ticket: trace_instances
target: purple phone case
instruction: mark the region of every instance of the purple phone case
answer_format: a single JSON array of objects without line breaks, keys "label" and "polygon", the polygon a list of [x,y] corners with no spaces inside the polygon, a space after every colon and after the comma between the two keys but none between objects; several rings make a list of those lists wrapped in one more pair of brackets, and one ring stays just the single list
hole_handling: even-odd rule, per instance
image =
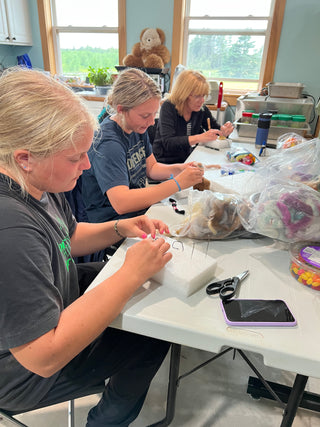
[{"label": "purple phone case", "polygon": [[[290,322],[268,322],[270,321],[263,322],[237,321],[232,321],[228,319],[222,300],[220,300],[220,303],[222,310],[224,318],[227,324],[233,326],[249,326],[266,327],[270,326],[275,327],[284,327],[288,326],[292,327],[297,325],[297,322],[293,315],[294,321]],[[286,306],[287,308],[290,312],[292,314],[291,310],[289,308],[286,303],[282,300],[281,300]]]}]

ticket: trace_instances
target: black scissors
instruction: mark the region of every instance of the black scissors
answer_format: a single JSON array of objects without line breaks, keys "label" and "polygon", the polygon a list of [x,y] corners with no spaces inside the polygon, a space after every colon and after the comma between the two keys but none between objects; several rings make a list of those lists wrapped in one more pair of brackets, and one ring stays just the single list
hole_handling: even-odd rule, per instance
[{"label": "black scissors", "polygon": [[234,277],[212,283],[207,286],[206,291],[208,295],[219,293],[222,300],[227,300],[231,298],[235,295],[237,287],[242,280],[249,274],[249,270],[245,270],[244,272]]}]

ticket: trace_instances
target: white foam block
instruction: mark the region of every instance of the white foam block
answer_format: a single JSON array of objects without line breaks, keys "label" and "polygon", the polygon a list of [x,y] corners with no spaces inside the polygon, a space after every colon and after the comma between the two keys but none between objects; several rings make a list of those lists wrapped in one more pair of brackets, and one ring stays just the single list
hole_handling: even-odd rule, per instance
[{"label": "white foam block", "polygon": [[209,282],[214,276],[217,261],[213,258],[186,244],[182,244],[178,241],[168,238],[165,239],[171,244],[171,249],[170,251],[173,255],[173,257],[160,272],[156,273],[152,278],[162,285],[172,289],[181,295],[188,296]]},{"label": "white foam block", "polygon": [[[189,245],[183,244],[179,241],[166,237],[164,238],[171,246],[170,252],[173,254],[173,257],[160,272],[157,273],[151,278],[160,284],[173,290],[178,294],[185,296],[189,296],[201,287],[208,283],[214,276],[217,260],[203,253]],[[121,266],[124,260],[127,249],[139,240],[138,239],[128,238],[123,243],[108,262],[104,268],[104,279],[115,273]],[[90,288],[96,285],[102,280],[98,277],[91,285]]]},{"label": "white foam block", "polygon": [[225,148],[229,148],[230,146],[230,140],[228,139],[223,139],[217,138],[216,140],[210,141],[205,144],[207,146],[213,148],[221,149]]}]

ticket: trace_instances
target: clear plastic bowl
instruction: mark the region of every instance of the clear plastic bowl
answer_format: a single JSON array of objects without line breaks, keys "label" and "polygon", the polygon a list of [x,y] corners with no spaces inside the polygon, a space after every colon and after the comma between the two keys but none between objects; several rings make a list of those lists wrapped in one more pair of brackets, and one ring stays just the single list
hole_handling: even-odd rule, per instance
[{"label": "clear plastic bowl", "polygon": [[300,283],[313,289],[320,291],[320,243],[310,242],[301,242],[290,245],[290,256],[291,260],[289,269],[293,277]]}]

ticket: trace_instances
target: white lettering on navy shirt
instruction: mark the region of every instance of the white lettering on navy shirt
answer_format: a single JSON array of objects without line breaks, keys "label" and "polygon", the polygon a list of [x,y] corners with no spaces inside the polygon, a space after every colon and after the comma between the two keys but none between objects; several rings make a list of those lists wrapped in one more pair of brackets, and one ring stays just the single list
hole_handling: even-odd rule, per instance
[{"label": "white lettering on navy shirt", "polygon": [[146,153],[144,143],[141,139],[137,143],[130,148],[127,154],[127,166],[130,178],[130,188],[140,188],[145,187],[146,183]]}]

